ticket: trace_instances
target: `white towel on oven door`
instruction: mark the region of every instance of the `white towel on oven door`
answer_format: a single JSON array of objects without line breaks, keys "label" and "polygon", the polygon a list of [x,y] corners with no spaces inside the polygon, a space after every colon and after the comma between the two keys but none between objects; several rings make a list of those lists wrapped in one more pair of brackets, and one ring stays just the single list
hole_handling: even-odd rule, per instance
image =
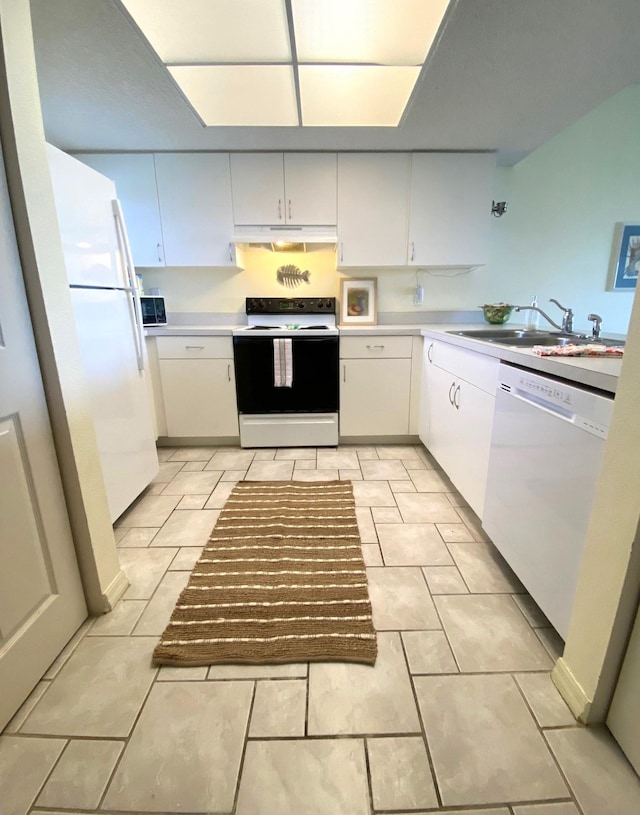
[{"label": "white towel on oven door", "polygon": [[292,339],[288,338],[273,338],[274,364],[274,387],[292,387],[293,381]]}]

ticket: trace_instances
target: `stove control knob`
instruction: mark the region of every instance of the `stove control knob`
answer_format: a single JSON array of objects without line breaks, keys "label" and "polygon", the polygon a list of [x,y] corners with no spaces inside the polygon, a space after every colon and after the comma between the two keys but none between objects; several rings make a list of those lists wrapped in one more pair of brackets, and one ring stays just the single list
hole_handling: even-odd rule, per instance
[{"label": "stove control knob", "polygon": [[256,307],[259,309],[264,310],[265,308],[265,304],[264,300],[257,300],[256,303]]},{"label": "stove control knob", "polygon": [[304,310],[306,306],[304,302],[305,301],[297,301],[296,303],[296,307],[300,310]]},{"label": "stove control knob", "polygon": [[333,307],[333,303],[331,299],[327,299],[325,302],[326,307],[330,309]]},{"label": "stove control knob", "polygon": [[320,299],[317,303],[317,307],[320,309],[322,309],[324,306],[324,302],[321,300]]}]

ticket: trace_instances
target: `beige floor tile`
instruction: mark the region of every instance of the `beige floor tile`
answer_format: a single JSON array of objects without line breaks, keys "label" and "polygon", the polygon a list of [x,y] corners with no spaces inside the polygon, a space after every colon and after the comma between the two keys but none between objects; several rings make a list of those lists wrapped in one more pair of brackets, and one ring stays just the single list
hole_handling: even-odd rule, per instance
[{"label": "beige floor tile", "polygon": [[151,483],[167,483],[172,480],[175,475],[183,469],[183,462],[173,461],[168,461],[166,462],[159,462],[159,471]]},{"label": "beige floor tile", "polygon": [[405,523],[457,523],[460,519],[456,511],[447,500],[445,494],[429,493],[398,493],[395,498]]},{"label": "beige floor tile", "polygon": [[125,533],[119,542],[118,546],[126,548],[140,548],[148,546],[160,529],[160,527],[138,527],[130,528],[122,527]]},{"label": "beige floor tile", "polygon": [[164,682],[154,684],[103,802],[103,809],[167,812],[228,812],[232,810],[253,690],[252,682],[200,683]]},{"label": "beige floor tile", "polygon": [[221,481],[226,482],[231,481],[235,483],[240,480],[244,479],[247,471],[242,469],[236,469],[232,470],[225,470],[222,475],[220,479]]},{"label": "beige floor tile", "polygon": [[427,674],[458,673],[458,668],[445,635],[443,631],[406,631],[401,634],[411,674]]},{"label": "beige floor tile", "polygon": [[27,815],[35,798],[66,744],[63,739],[25,739],[18,736],[2,736],[0,740],[0,804],[2,815]]},{"label": "beige floor tile", "polygon": [[312,447],[306,447],[302,448],[281,448],[276,451],[275,456],[275,460],[311,460],[315,461],[316,457],[316,449]]},{"label": "beige floor tile", "polygon": [[236,810],[237,815],[369,815],[369,800],[363,742],[355,739],[320,739],[312,740],[257,741],[248,743],[245,757]]},{"label": "beige floor tile", "polygon": [[165,482],[161,482],[157,483],[150,483],[145,489],[141,495],[158,495],[162,493],[165,486]]},{"label": "beige floor tile", "polygon": [[373,520],[376,525],[381,524],[402,524],[402,520],[399,511],[396,507],[374,507],[372,510],[372,514]]},{"label": "beige floor tile", "polygon": [[294,481],[333,481],[339,479],[339,473],[337,469],[303,469],[295,471],[293,478]]},{"label": "beige floor tile", "polygon": [[157,451],[158,461],[166,461],[170,459],[172,455],[173,455],[177,452],[176,448],[165,447],[167,448],[158,448]]},{"label": "beige floor tile", "polygon": [[423,737],[391,737],[389,738],[372,738],[367,740],[367,747],[370,769],[373,803],[376,810],[418,809],[438,807],[438,803]]},{"label": "beige floor tile", "polygon": [[55,678],[81,641],[93,624],[93,618],[88,618],[80,627],[48,669],[43,678],[45,680],[49,680]]},{"label": "beige floor tile", "polygon": [[124,746],[124,742],[100,740],[72,740],[68,745],[37,800],[37,807],[55,807],[79,809],[93,809],[97,808],[118,758]]},{"label": "beige floor tile", "polygon": [[366,543],[377,543],[378,539],[374,523],[372,517],[371,509],[368,507],[364,507],[356,506],[355,511],[357,519],[360,537],[363,544]]},{"label": "beige floor tile", "polygon": [[151,665],[151,653],[157,642],[156,638],[104,637],[87,637],[78,646],[24,724],[21,732],[46,735],[97,736],[108,738],[127,737],[157,671]]},{"label": "beige floor tile", "polygon": [[376,446],[378,457],[382,460],[399,459],[420,459],[418,452],[414,446],[394,445]]},{"label": "beige floor tile", "polygon": [[345,663],[311,663],[309,675],[309,694],[308,735],[352,734],[419,733],[420,726],[410,681],[398,633],[378,633],[378,656],[374,667]]},{"label": "beige floor tile", "polygon": [[455,487],[441,470],[432,470],[426,469],[409,472],[411,479],[415,485],[418,492],[426,492],[445,493],[455,491]]},{"label": "beige floor tile", "polygon": [[244,470],[248,469],[254,459],[255,451],[233,451],[225,452],[219,449],[214,455],[206,466],[205,470],[219,470],[221,471],[235,469],[240,469]]},{"label": "beige floor tile", "polygon": [[140,499],[117,520],[116,524],[120,527],[158,527],[162,526],[179,502],[179,497],[172,495],[145,495]]},{"label": "beige floor tile", "polygon": [[204,506],[205,509],[222,509],[235,486],[231,481],[218,482],[218,484],[210,496],[208,501]]},{"label": "beige floor tile", "polygon": [[516,674],[515,677],[541,728],[575,726],[576,720],[553,683],[549,674],[545,673],[534,673]]},{"label": "beige floor tile", "polygon": [[362,474],[361,470],[357,469],[339,469],[339,476],[340,480],[363,480]]},{"label": "beige floor tile", "polygon": [[423,676],[414,678],[414,684],[427,735],[427,739],[444,807],[552,799],[568,797],[568,791],[544,742],[511,676],[458,676]]},{"label": "beige floor tile", "polygon": [[216,452],[218,448],[214,447],[187,447],[185,448],[180,448],[172,452],[171,456],[169,458],[170,461],[181,461],[185,462],[190,461],[209,461]]},{"label": "beige floor tile", "polygon": [[288,678],[297,678],[306,677],[308,673],[308,663],[288,663],[286,664],[248,665],[233,664],[223,665],[214,665],[209,668],[207,676],[208,680],[245,679]]},{"label": "beige floor tile", "polygon": [[357,454],[359,461],[378,459],[378,455],[375,447],[356,447],[354,449]]},{"label": "beige floor tile", "polygon": [[153,597],[150,601],[133,631],[133,636],[160,636],[163,632],[175,607],[180,593],[185,587],[191,573],[183,571],[170,571],[164,575]]},{"label": "beige floor tile", "polygon": [[470,593],[458,569],[454,566],[434,566],[422,568],[432,595],[441,594],[463,594]]},{"label": "beige floor tile", "polygon": [[513,808],[514,815],[580,815],[579,811],[573,802],[562,802],[558,803],[540,804],[518,806]]},{"label": "beige floor tile", "polygon": [[393,493],[416,493],[416,488],[411,480],[403,481],[394,481],[389,481],[389,485]]},{"label": "beige floor tile", "polygon": [[602,727],[576,728],[546,731],[546,738],[562,769],[584,815],[636,815],[640,810],[640,780],[606,728]]},{"label": "beige floor tile", "polygon": [[122,539],[127,533],[128,531],[126,527],[113,527],[114,539],[118,545]]},{"label": "beige floor tile", "polygon": [[468,507],[468,505],[464,498],[457,492],[447,492],[447,498],[452,505],[457,508]]},{"label": "beige floor tile", "polygon": [[41,681],[36,686],[24,702],[4,729],[3,734],[7,735],[18,732],[20,728],[37,703],[49,687],[49,681]]},{"label": "beige floor tile", "polygon": [[514,594],[513,599],[529,623],[534,628],[550,628],[551,624],[533,600],[529,594]]},{"label": "beige floor tile", "polygon": [[185,666],[170,666],[164,665],[160,667],[156,681],[203,681],[207,679],[208,666],[189,667]]},{"label": "beige floor tile", "polygon": [[182,547],[178,552],[169,567],[169,571],[186,571],[191,572],[203,551],[203,547]]},{"label": "beige floor tile", "polygon": [[275,461],[255,462],[249,468],[246,475],[246,480],[283,480],[287,481],[292,479],[294,461]]},{"label": "beige floor tile", "polygon": [[415,471],[428,469],[424,461],[419,458],[414,459],[402,459],[402,462],[405,467],[405,469]]},{"label": "beige floor tile", "polygon": [[354,481],[353,486],[356,506],[367,506],[365,507],[379,506],[396,507],[396,501],[394,496],[386,483],[380,482]]},{"label": "beige floor tile", "polygon": [[313,470],[317,469],[315,455],[314,455],[313,459],[299,459],[294,461],[294,474],[300,470]]},{"label": "beige floor tile", "polygon": [[257,682],[249,732],[250,738],[273,737],[302,737],[305,733],[305,727],[307,684],[305,680],[267,680]]},{"label": "beige floor tile", "polygon": [[180,473],[173,478],[163,489],[163,495],[181,495],[194,494],[207,495],[211,493],[220,479],[222,471],[206,470],[206,471],[191,473]]},{"label": "beige floor tile", "polygon": [[135,625],[146,606],[147,600],[127,600],[121,599],[112,611],[108,613],[96,618],[86,636],[125,636],[130,635]]},{"label": "beige floor tile", "polygon": [[414,565],[419,566],[434,565],[452,565],[453,561],[434,524],[423,523],[385,524],[377,523],[376,528],[386,566]]},{"label": "beige floor tile", "polygon": [[518,579],[492,543],[449,543],[448,548],[452,556],[471,592],[476,593],[499,593],[524,592],[524,588]]},{"label": "beige floor tile", "polygon": [[277,450],[267,449],[260,449],[255,451],[255,453],[253,461],[267,461],[274,460],[276,456]]},{"label": "beige floor tile", "polygon": [[535,632],[542,644],[553,661],[555,662],[563,655],[564,649],[564,642],[558,633],[553,628],[549,627],[550,628],[536,628]]},{"label": "beige floor tile", "polygon": [[145,549],[125,549],[119,550],[119,559],[121,567],[130,584],[124,596],[125,600],[149,599],[152,595],[166,570],[177,552],[177,548],[147,548]]},{"label": "beige floor tile", "polygon": [[474,538],[472,534],[468,529],[465,524],[459,523],[451,523],[447,524],[435,524],[441,536],[445,542],[474,542]]},{"label": "beige floor tile", "polygon": [[360,462],[356,452],[345,452],[319,449],[317,452],[317,467],[320,469],[358,469],[360,466]]},{"label": "beige floor tile", "polygon": [[189,461],[184,463],[182,468],[182,472],[199,472],[203,471],[206,465],[207,461]]},{"label": "beige floor tile", "polygon": [[482,528],[480,521],[473,511],[467,506],[460,505],[457,508],[459,515],[472,532],[477,540],[486,542],[490,540],[489,538]]},{"label": "beige floor tile", "polygon": [[374,627],[378,631],[384,631],[440,629],[441,625],[423,575],[418,567],[386,567],[384,568],[367,568],[367,575],[372,606]]},{"label": "beige floor tile", "polygon": [[545,650],[508,595],[462,595],[434,596],[434,601],[461,672],[538,671],[550,670],[554,666]]},{"label": "beige floor tile", "polygon": [[208,495],[186,495],[182,497],[175,510],[198,510],[203,509],[208,499]]},{"label": "beige floor tile", "polygon": [[208,510],[203,509],[195,510],[176,510],[170,517],[152,541],[152,547],[190,547],[206,545],[217,520],[217,515]]},{"label": "beige floor tile", "polygon": [[382,566],[384,565],[381,554],[380,547],[376,544],[362,544],[362,549],[364,561],[366,566]]},{"label": "beige floor tile", "polygon": [[360,465],[363,477],[366,480],[409,480],[409,474],[400,460],[363,460]]}]

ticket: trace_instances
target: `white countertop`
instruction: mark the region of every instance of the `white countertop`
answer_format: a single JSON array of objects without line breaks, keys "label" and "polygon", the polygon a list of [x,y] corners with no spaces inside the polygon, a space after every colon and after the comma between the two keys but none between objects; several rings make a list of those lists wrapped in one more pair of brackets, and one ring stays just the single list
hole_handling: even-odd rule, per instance
[{"label": "white countertop", "polygon": [[[534,354],[532,350],[499,345],[472,338],[458,336],[446,332],[463,330],[467,328],[477,329],[484,324],[417,324],[387,324],[371,326],[339,326],[341,336],[408,335],[429,337],[547,374],[615,394],[622,364],[622,358],[567,357],[541,357]],[[149,336],[230,336],[239,325],[148,326],[144,332]],[[504,328],[512,329],[522,327],[510,324]]]}]

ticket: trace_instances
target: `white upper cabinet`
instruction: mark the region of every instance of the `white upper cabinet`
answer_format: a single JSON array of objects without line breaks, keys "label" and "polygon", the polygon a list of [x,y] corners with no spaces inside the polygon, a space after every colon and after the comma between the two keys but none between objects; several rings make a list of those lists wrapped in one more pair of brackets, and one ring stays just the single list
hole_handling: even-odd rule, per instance
[{"label": "white upper cabinet", "polygon": [[492,154],[464,154],[414,153],[412,161],[408,264],[415,266],[430,266],[434,267],[483,265],[487,262],[493,177],[496,157]]},{"label": "white upper cabinet", "polygon": [[336,154],[330,153],[231,153],[231,170],[234,220],[236,225],[330,225],[336,223]]},{"label": "white upper cabinet", "polygon": [[118,196],[121,202],[135,266],[147,267],[165,266],[164,250],[153,154],[78,154],[76,158],[114,181]]},{"label": "white upper cabinet", "polygon": [[164,153],[155,155],[157,182],[163,230],[166,266],[196,266],[237,267],[235,247],[231,242],[234,227],[232,208],[229,157],[228,153]]},{"label": "white upper cabinet", "polygon": [[338,267],[391,267],[407,265],[407,236],[408,232],[411,155],[406,153],[351,153],[338,155],[338,248],[337,259]]}]

